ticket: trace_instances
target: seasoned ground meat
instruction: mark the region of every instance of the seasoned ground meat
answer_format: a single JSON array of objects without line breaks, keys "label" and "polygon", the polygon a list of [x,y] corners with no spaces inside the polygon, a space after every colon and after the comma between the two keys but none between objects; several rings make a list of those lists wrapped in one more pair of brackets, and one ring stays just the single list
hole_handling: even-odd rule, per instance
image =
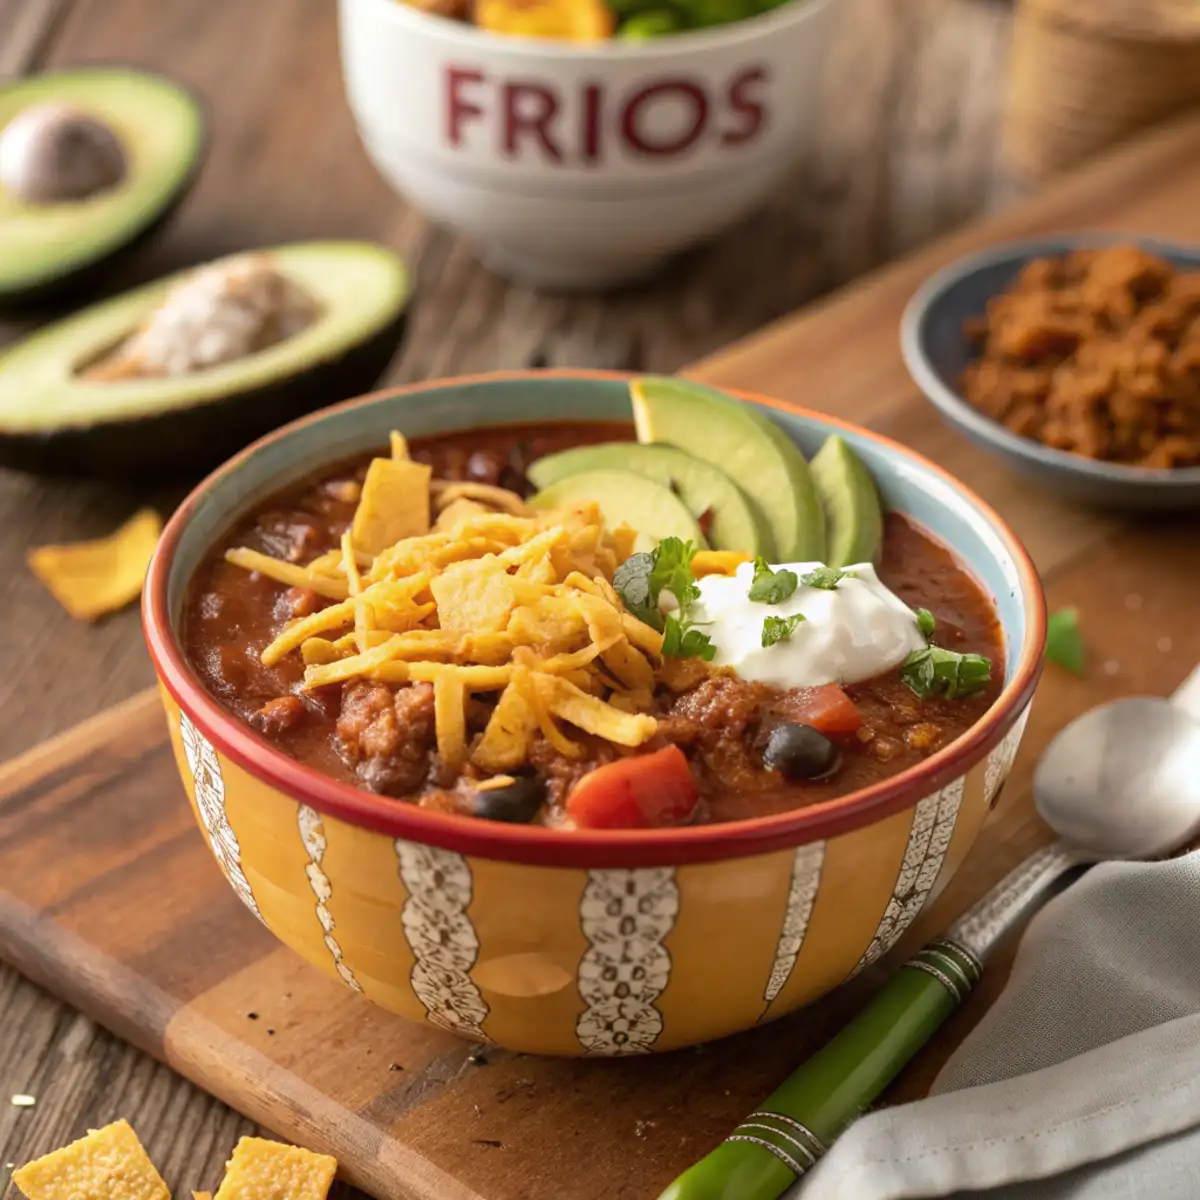
[{"label": "seasoned ground meat", "polygon": [[964,373],[962,387],[968,402],[1019,435],[1087,457],[1153,468],[1185,467],[1200,464],[1200,272],[1178,272],[1171,264],[1134,246],[1116,245],[1097,250],[1083,250],[1061,257],[1032,259],[1009,288],[989,303],[986,318],[969,324],[967,333],[980,343],[980,356]]},{"label": "seasoned ground meat", "polygon": [[560,807],[579,779],[597,767],[613,761],[618,757],[616,748],[600,739],[586,738],[578,739],[584,751],[578,758],[565,758],[543,737],[539,735],[533,740],[530,751],[530,764],[546,779],[548,799],[552,807]]},{"label": "seasoned ground meat", "polygon": [[417,790],[424,784],[430,768],[430,753],[435,740],[433,689],[429,683],[418,683],[395,690],[379,683],[360,681],[347,686],[336,725],[341,751],[346,760],[354,766],[358,779],[372,791],[399,796]]},{"label": "seasoned ground meat", "polygon": [[262,732],[271,736],[293,728],[304,719],[308,711],[302,699],[294,695],[289,695],[270,700],[252,717],[252,724]]}]

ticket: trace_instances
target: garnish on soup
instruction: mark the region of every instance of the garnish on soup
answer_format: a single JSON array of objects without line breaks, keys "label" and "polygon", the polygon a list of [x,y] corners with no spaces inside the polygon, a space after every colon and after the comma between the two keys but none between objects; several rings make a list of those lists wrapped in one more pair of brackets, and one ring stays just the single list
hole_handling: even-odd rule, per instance
[{"label": "garnish on soup", "polygon": [[[998,693],[1001,656],[996,618],[976,586],[946,552],[898,514],[886,514],[883,558],[841,570],[816,562],[772,563],[731,546],[697,550],[694,540],[670,536],[634,553],[639,535],[586,498],[560,507],[531,506],[525,468],[541,457],[589,444],[618,445],[626,427],[564,423],[556,426],[483,430],[408,441],[394,435],[389,454],[344,465],[261,505],[197,574],[186,619],[189,656],[216,696],[284,751],[334,777],[406,803],[493,820],[581,828],[640,828],[761,816],[832,798],[909,767],[971,727]],[[927,645],[936,614],[939,640],[952,650]]]}]

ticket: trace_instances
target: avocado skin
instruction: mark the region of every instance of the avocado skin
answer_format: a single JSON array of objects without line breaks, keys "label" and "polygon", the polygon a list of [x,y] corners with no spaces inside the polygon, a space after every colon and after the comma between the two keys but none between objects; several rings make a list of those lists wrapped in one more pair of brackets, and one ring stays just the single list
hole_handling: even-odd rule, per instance
[{"label": "avocado skin", "polygon": [[289,375],[271,383],[187,408],[174,409],[138,418],[34,434],[0,432],[0,465],[33,474],[82,476],[119,481],[151,481],[212,469],[258,438],[299,417],[370,391],[385,371],[403,339],[408,315],[404,310],[388,324],[335,359],[326,360],[297,375]]},{"label": "avocado skin", "polygon": [[[152,239],[173,217],[196,183],[207,157],[211,137],[208,105],[193,92],[189,92],[198,120],[197,148],[190,168],[165,199],[161,211],[129,239],[102,252],[99,257],[76,264],[64,273],[49,277],[27,287],[14,290],[0,289],[0,316],[29,310],[61,308],[65,304],[72,308],[81,307],[80,302],[103,290],[103,281],[119,260],[135,252]],[[137,68],[144,75],[154,74]],[[174,80],[166,80],[178,87]]]}]

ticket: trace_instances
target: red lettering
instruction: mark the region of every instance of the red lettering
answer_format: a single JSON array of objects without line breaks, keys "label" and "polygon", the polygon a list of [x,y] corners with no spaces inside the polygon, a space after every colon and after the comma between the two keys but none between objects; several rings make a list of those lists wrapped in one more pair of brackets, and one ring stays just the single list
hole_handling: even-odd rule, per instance
[{"label": "red lettering", "polygon": [[463,127],[469,118],[484,116],[484,109],[464,95],[465,84],[482,84],[486,78],[479,69],[448,66],[446,73],[446,137],[451,146],[459,147],[463,140]]},{"label": "red lettering", "polygon": [[588,163],[596,163],[600,161],[601,116],[602,94],[601,86],[589,83],[584,90],[583,147],[583,162]]},{"label": "red lettering", "polygon": [[551,137],[550,126],[559,111],[558,97],[548,87],[528,82],[512,82],[504,84],[502,145],[505,153],[510,159],[518,153],[518,142],[522,135],[530,134],[537,140],[544,155],[552,162],[562,163],[563,154]]},{"label": "red lettering", "polygon": [[[690,148],[700,137],[708,121],[709,103],[706,94],[699,86],[685,79],[673,79],[646,86],[631,97],[625,107],[622,120],[622,131],[625,142],[636,152],[651,156],[669,156],[679,154]],[[691,126],[672,140],[651,141],[639,125],[639,119],[646,107],[660,98],[674,94],[681,98],[692,108]]]},{"label": "red lettering", "polygon": [[759,66],[747,70],[733,79],[728,90],[729,109],[743,118],[739,125],[725,130],[720,137],[724,145],[739,145],[752,140],[760,133],[765,123],[766,113],[762,102],[749,93],[755,85],[764,83],[767,77],[766,67]]}]

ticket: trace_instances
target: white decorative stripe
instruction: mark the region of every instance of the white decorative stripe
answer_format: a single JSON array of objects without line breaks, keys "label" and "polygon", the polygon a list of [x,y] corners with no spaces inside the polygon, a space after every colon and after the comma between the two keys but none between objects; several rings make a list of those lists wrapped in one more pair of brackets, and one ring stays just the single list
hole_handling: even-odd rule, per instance
[{"label": "white decorative stripe", "polygon": [[990,806],[1000,788],[1008,778],[1014,764],[1022,737],[1029,717],[1030,706],[1019,716],[1001,742],[995,747],[986,760],[984,790],[986,804]]},{"label": "white decorative stripe", "polygon": [[481,1026],[490,1010],[470,975],[479,954],[479,938],[467,912],[473,896],[473,880],[465,857],[454,852],[397,839],[394,844],[399,863],[399,874],[409,894],[402,911],[402,923],[407,941],[416,959],[410,977],[413,989],[426,1009],[429,1021],[443,1028],[478,1040],[489,1041]]},{"label": "white decorative stripe", "polygon": [[186,760],[193,780],[195,801],[214,856],[234,891],[250,911],[262,922],[262,915],[242,869],[240,847],[225,810],[225,792],[219,759],[214,748],[186,714],[180,711],[180,729]]},{"label": "white decorative stripe", "polygon": [[581,928],[589,943],[579,968],[578,989],[588,1008],[577,1018],[576,1035],[589,1054],[622,1055],[649,1051],[662,1031],[663,1019],[655,1003],[668,983],[672,962],[663,942],[673,927],[680,906],[674,868],[590,870],[580,906]]},{"label": "white decorative stripe", "polygon": [[344,963],[342,949],[334,934],[336,923],[327,905],[332,896],[332,884],[322,869],[322,861],[327,848],[327,841],[320,814],[308,806],[301,804],[298,808],[298,824],[301,838],[310,860],[305,869],[316,903],[316,914],[324,932],[324,941],[332,956],[338,974],[347,985],[359,992],[363,990],[350,967]]},{"label": "white decorative stripe", "polygon": [[907,846],[894,891],[872,941],[851,973],[852,978],[891,949],[921,911],[940,873],[952,836],[963,796],[965,779],[959,778],[939,792],[920,801],[915,808]]},{"label": "white decorative stripe", "polygon": [[764,1000],[768,1006],[774,1001],[792,973],[805,937],[818,891],[825,854],[826,842],[822,841],[798,847],[794,856],[788,901],[774,962],[764,993]]}]

